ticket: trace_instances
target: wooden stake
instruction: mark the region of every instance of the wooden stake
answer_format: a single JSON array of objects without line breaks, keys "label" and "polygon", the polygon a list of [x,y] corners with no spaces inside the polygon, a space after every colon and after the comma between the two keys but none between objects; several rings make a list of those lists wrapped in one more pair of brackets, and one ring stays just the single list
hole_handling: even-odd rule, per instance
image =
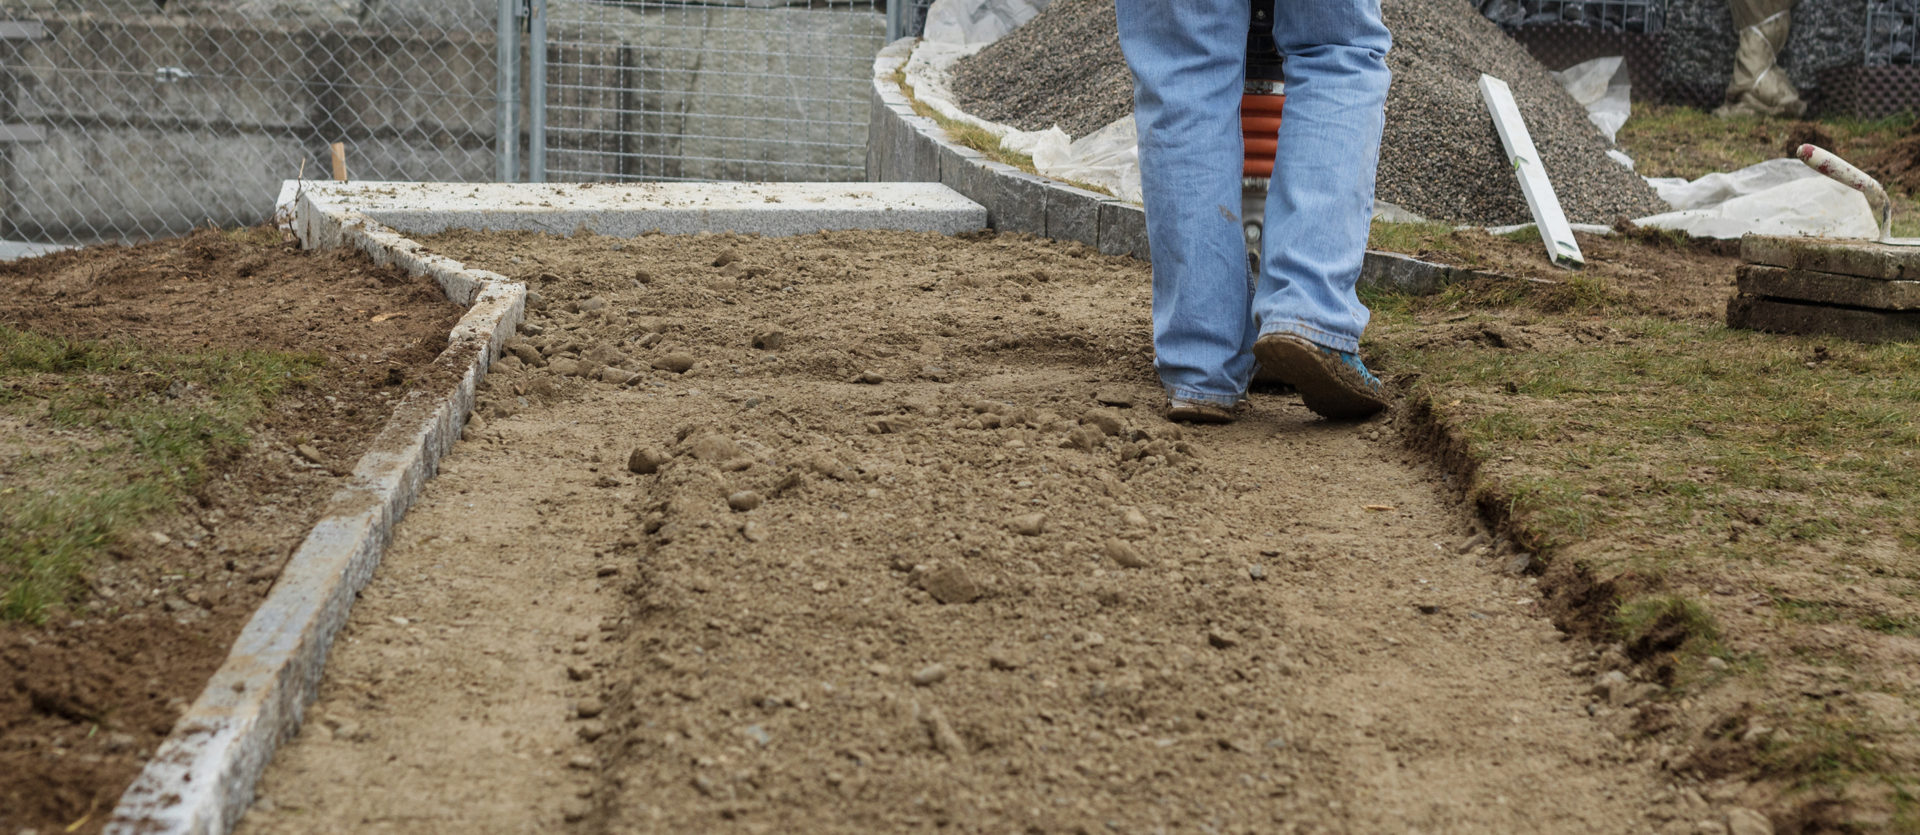
[{"label": "wooden stake", "polygon": [[347,174],[344,142],[336,142],[331,144],[331,154],[334,179],[338,182],[346,182],[348,178]]}]

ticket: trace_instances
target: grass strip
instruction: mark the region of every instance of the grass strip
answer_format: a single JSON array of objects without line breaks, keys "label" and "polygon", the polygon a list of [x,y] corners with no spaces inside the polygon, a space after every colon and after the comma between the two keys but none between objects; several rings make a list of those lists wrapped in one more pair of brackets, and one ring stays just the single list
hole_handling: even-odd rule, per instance
[{"label": "grass strip", "polygon": [[24,441],[32,425],[45,423],[63,434],[8,462],[8,486],[0,489],[0,620],[42,621],[50,609],[70,600],[90,564],[147,520],[174,507],[203,481],[211,464],[247,445],[247,426],[265,410],[276,395],[322,363],[318,357],[265,351],[220,349],[180,352],[145,348],[130,342],[71,341],[0,326],[0,416],[30,419],[14,430]]}]

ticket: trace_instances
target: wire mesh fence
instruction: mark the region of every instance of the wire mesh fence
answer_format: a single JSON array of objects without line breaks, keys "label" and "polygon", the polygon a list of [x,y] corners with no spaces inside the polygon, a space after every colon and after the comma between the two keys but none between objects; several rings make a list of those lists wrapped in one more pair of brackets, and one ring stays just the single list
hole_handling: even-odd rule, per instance
[{"label": "wire mesh fence", "polygon": [[1506,27],[1535,26],[1553,24],[1570,24],[1611,32],[1657,33],[1664,30],[1664,5],[1662,0],[1479,0],[1478,4],[1483,15]]},{"label": "wire mesh fence", "polygon": [[871,64],[886,35],[886,19],[872,0],[848,2],[747,0],[729,6],[670,0],[626,0],[601,3],[549,2],[546,22],[545,173],[551,180],[857,180],[863,178]]},{"label": "wire mesh fence", "polygon": [[[536,169],[528,153],[544,147],[547,176],[559,180],[858,180],[863,174],[870,61],[887,35],[888,18],[875,0],[546,0],[0,0],[0,256],[7,241],[82,243],[176,235],[202,224],[254,224],[269,219],[282,180],[331,176],[329,145],[344,142],[350,179],[483,181],[524,178]],[[525,14],[545,13],[544,128],[528,101],[531,28]],[[511,40],[498,39],[502,13],[509,15]],[[926,0],[905,0],[903,10],[922,13]],[[515,117],[507,130],[499,128],[502,109]]]},{"label": "wire mesh fence", "polygon": [[197,225],[257,223],[270,216],[279,183],[300,174],[327,176],[330,142],[346,143],[349,174],[356,179],[491,180],[495,94],[492,16],[446,2],[375,6],[365,0],[276,0],[272,3],[133,0],[6,0],[0,4],[0,160],[0,239],[78,243],[180,234]]},{"label": "wire mesh fence", "polygon": [[1869,0],[1866,6],[1866,41],[1863,52],[1863,62],[1865,66],[1911,65],[1915,63],[1916,48],[1920,48],[1920,6],[1920,0]]}]

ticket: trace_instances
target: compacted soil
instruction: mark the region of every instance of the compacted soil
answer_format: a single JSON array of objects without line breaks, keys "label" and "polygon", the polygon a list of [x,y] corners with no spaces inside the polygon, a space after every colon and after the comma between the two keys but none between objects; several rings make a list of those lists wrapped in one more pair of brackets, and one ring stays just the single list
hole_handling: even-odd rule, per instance
[{"label": "compacted soil", "polygon": [[[433,365],[460,313],[433,284],[345,252],[303,254],[270,229],[208,230],[181,239],[64,252],[0,266],[0,327],[73,341],[130,344],[152,352],[251,350],[303,356],[306,364],[251,427],[244,448],[214,458],[180,507],[140,520],[81,573],[82,588],[43,614],[44,623],[0,622],[0,833],[97,831],[121,793],[227,653],[232,640],[310,527],[339,475],[349,471],[399,398],[415,385],[445,388],[453,379]],[[117,444],[114,426],[65,425],[43,408],[42,377],[8,377],[0,407],[0,482],[9,494],[55,486],[40,483],[35,461]],[[128,379],[107,369],[80,381],[101,401],[206,397],[205,393],[166,379]]]},{"label": "compacted soil", "polygon": [[403,524],[336,650],[314,717],[271,766],[243,831],[1166,831],[1711,831],[1748,813],[1669,778],[1657,749],[1622,737],[1632,714],[1590,694],[1597,649],[1553,629],[1512,545],[1486,533],[1447,478],[1411,457],[1389,422],[1326,423],[1283,395],[1257,395],[1247,416],[1229,427],[1179,427],[1161,420],[1150,366],[1146,265],[1034,238],[843,232],[790,239],[457,233],[429,242],[439,252],[529,282],[535,293],[523,334],[486,380],[475,422]]}]

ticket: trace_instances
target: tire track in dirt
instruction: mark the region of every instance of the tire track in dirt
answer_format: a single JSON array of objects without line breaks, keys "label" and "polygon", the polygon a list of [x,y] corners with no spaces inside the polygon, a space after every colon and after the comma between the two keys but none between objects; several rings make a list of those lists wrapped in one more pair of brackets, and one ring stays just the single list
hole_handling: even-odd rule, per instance
[{"label": "tire track in dirt", "polygon": [[[1538,614],[1532,581],[1493,573],[1468,511],[1386,428],[1322,423],[1288,398],[1260,397],[1253,416],[1229,427],[1182,429],[1158,419],[1147,360],[1145,266],[1039,240],[847,233],[796,239],[446,236],[440,251],[536,284],[532,334],[490,380],[484,445],[464,444],[406,524],[330,667],[319,714],[353,703],[359,683],[380,680],[381,717],[322,742],[314,724],[268,773],[263,831],[319,831],[331,824],[410,831],[523,831],[571,819],[580,831],[886,831],[941,827],[972,831],[1645,831],[1680,816],[1651,762],[1588,718],[1586,686],[1567,671],[1591,649],[1558,635]],[[426,606],[466,606],[468,631],[409,646],[389,619]],[[576,644],[604,665],[567,684],[564,660]],[[516,654],[495,668],[472,657],[498,640]],[[640,474],[618,466],[635,447],[661,466]]]}]

